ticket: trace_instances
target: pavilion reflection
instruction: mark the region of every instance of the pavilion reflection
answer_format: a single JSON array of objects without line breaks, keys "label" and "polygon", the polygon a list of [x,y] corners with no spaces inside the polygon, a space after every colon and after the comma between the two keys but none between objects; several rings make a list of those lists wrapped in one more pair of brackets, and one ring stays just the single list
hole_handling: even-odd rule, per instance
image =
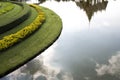
[{"label": "pavilion reflection", "polygon": [[90,21],[95,12],[102,11],[102,10],[106,10],[106,9],[108,2],[107,0],[81,0],[78,2],[76,2],[77,7],[78,6],[85,11],[87,16],[89,20]]}]

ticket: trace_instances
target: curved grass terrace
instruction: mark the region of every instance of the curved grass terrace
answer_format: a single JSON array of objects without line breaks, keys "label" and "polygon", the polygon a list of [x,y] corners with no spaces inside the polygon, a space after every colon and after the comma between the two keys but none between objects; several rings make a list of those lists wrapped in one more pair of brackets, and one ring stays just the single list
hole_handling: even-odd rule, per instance
[{"label": "curved grass terrace", "polygon": [[[43,12],[45,13],[45,21],[41,26],[40,28],[39,28],[32,34],[25,39],[11,47],[3,51],[0,51],[0,78],[6,75],[15,70],[26,63],[34,58],[40,54],[55,42],[59,36],[61,32],[62,28],[62,22],[59,16],[55,13],[49,9],[44,7],[41,7]],[[23,20],[23,22],[12,29],[11,29],[4,33],[0,34],[0,38],[2,38],[2,37],[18,31],[34,21],[38,14],[36,10],[34,9],[36,8],[30,7],[31,13],[28,17],[27,19]],[[21,9],[20,7],[19,9]]]},{"label": "curved grass terrace", "polygon": [[[19,5],[20,7],[22,7],[22,11],[19,11],[19,13],[16,13],[16,11],[14,10],[16,14],[14,15],[14,17],[10,15],[13,15],[13,14],[10,13],[10,14],[7,15],[4,15],[1,17],[0,18],[2,21],[0,21],[0,33],[2,33],[7,31],[15,27],[15,26],[19,25],[20,23],[27,19],[30,13],[30,10],[31,10],[29,6],[24,3],[17,3],[17,2],[15,3],[14,4],[16,4]],[[13,4],[13,3],[12,3]],[[19,10],[19,9],[18,10]]]},{"label": "curved grass terrace", "polygon": [[30,7],[31,9],[31,13],[26,20],[12,29],[10,29],[10,30],[6,32],[1,34],[0,37],[1,40],[4,36],[8,36],[6,35],[12,34],[17,32],[26,26],[33,22],[34,19],[36,18],[38,14],[36,10],[32,7]]}]

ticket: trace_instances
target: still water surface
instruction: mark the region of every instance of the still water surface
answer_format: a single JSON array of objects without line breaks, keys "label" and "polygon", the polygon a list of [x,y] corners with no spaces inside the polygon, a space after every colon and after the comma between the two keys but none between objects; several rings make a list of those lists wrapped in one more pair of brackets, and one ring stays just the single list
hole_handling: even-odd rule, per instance
[{"label": "still water surface", "polygon": [[61,35],[57,41],[49,48],[39,56],[30,62],[19,69],[0,80],[120,80],[120,1],[118,0],[107,0],[109,1],[102,0],[98,3],[97,0],[90,0],[94,2],[86,2],[86,0],[68,1],[58,1],[48,0],[39,5],[44,6],[49,8],[58,14],[61,18],[63,22],[63,30]]}]

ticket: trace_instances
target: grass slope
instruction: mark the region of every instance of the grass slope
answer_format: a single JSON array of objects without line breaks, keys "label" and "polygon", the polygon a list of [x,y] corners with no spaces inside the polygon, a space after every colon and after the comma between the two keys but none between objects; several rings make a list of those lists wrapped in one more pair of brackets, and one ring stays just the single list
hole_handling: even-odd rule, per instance
[{"label": "grass slope", "polygon": [[32,35],[19,44],[18,44],[3,52],[0,52],[0,77],[2,77],[9,73],[18,68],[24,64],[38,55],[46,49],[57,39],[61,32],[62,28],[62,22],[59,16],[52,11],[46,8],[42,8],[46,15],[46,20],[39,30],[38,30]]}]

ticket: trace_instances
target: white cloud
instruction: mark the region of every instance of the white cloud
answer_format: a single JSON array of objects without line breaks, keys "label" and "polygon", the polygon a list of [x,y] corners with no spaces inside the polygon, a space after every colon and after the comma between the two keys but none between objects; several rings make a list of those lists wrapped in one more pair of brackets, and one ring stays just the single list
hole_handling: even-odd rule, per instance
[{"label": "white cloud", "polygon": [[85,80],[90,80],[90,77],[84,77]]},{"label": "white cloud", "polygon": [[108,64],[100,64],[96,63],[96,69],[95,69],[97,73],[97,75],[101,76],[107,74],[115,76],[120,76],[120,52],[117,52],[117,55],[112,56],[108,61]]}]

